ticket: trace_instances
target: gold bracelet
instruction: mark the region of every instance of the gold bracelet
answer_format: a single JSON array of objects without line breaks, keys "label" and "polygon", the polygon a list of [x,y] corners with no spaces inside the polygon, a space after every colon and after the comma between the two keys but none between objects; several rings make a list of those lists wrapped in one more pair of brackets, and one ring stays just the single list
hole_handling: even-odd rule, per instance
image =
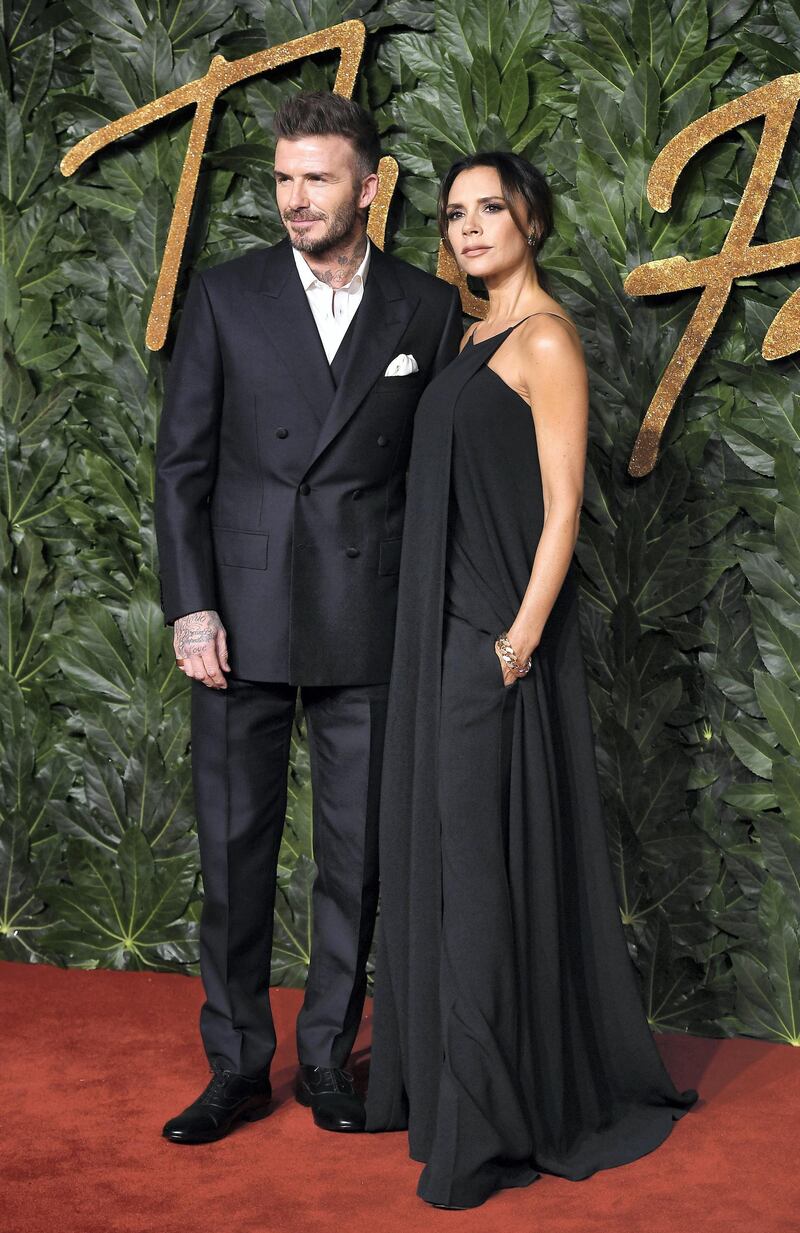
[{"label": "gold bracelet", "polygon": [[508,639],[507,631],[500,634],[496,640],[495,647],[497,651],[505,663],[517,677],[523,677],[530,671],[532,660],[530,655],[522,666],[520,664],[515,652]]}]

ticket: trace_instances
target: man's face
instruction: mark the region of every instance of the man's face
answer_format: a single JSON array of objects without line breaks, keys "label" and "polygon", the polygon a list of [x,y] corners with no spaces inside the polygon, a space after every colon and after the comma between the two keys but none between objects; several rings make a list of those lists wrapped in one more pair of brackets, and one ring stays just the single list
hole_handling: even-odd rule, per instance
[{"label": "man's face", "polygon": [[275,157],[276,195],[278,208],[294,249],[311,254],[320,254],[355,235],[358,211],[369,205],[377,189],[377,175],[370,175],[362,181],[356,171],[354,150],[350,141],[338,135],[328,135],[320,137],[280,138],[277,143]]}]

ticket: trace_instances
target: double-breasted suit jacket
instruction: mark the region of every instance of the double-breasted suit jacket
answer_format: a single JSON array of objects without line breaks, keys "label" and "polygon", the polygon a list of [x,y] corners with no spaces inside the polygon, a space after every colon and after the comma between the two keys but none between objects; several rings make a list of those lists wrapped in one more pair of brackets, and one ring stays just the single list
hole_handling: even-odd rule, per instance
[{"label": "double-breasted suit jacket", "polygon": [[[405,478],[416,404],[426,383],[457,354],[461,328],[460,300],[456,288],[372,247],[363,298],[347,333],[344,364],[331,371],[287,239],[193,275],[169,368],[157,451],[156,522],[165,623],[197,610],[217,610],[227,631],[231,671],[246,679],[308,685],[361,684],[389,679],[405,499]],[[385,376],[386,368],[397,354],[414,355],[419,371],[407,376]]]}]

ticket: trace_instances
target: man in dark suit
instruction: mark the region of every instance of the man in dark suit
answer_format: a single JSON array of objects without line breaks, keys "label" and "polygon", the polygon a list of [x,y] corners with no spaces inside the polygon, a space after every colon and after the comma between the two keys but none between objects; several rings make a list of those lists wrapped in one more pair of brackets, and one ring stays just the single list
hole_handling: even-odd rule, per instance
[{"label": "man in dark suit", "polygon": [[157,451],[156,523],[165,621],[173,625],[177,662],[192,680],[192,765],[204,894],[200,936],[201,969],[206,997],[199,1023],[213,1077],[202,1094],[162,1130],[171,1142],[196,1143],[223,1137],[239,1119],[256,1120],[270,1111],[269,1069],[276,1041],[268,999],[277,859],[285,817],[289,748],[298,686],[307,723],[311,757],[315,862],[311,960],[296,1036],[301,1067],[295,1094],[321,1128],[339,1131],[362,1130],[365,1112],[345,1067],[360,1023],[378,895],[377,808],[405,497],[405,475],[416,406],[425,384],[457,354],[461,328],[460,298],[454,287],[380,251],[366,236],[366,212],[377,190],[378,134],[368,112],[341,96],[309,91],[284,103],[275,116],[277,204],[289,235],[280,242],[193,275],[169,369]]}]

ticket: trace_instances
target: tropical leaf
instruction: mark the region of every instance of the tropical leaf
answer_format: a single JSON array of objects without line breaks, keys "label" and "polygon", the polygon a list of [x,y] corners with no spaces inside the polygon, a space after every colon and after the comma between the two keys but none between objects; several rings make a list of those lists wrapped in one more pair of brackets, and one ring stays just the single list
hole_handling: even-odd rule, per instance
[{"label": "tropical leaf", "polygon": [[796,1045],[800,1044],[800,937],[785,898],[777,884],[769,884],[763,890],[759,910],[759,918],[766,944],[756,953],[733,951],[731,957],[737,983],[736,1014],[727,1021],[735,1031]]},{"label": "tropical leaf", "polygon": [[703,983],[699,967],[691,958],[675,956],[672,951],[670,926],[664,912],[656,911],[639,934],[638,960],[648,973],[643,989],[646,1012],[652,1028],[659,1031],[672,1031],[689,1021],[696,1025],[713,1018],[715,1008],[713,997]]},{"label": "tropical leaf", "polygon": [[780,680],[800,687],[800,635],[783,625],[779,617],[765,599],[754,595],[747,597],[753,621],[753,630],[763,662],[768,671]]},{"label": "tropical leaf", "polygon": [[175,858],[158,867],[142,830],[130,826],[120,842],[115,861],[96,846],[74,838],[67,842],[69,881],[42,887],[41,895],[59,915],[61,921],[47,934],[46,947],[64,955],[73,966],[135,968],[178,966],[197,959],[192,943],[195,931],[181,924],[198,873],[192,856]]},{"label": "tropical leaf", "polygon": [[130,702],[135,681],[135,669],[119,628],[108,608],[93,598],[87,597],[75,601],[71,606],[70,633],[55,634],[51,641],[53,652],[63,673],[76,685],[108,701],[122,704]]},{"label": "tropical leaf", "polygon": [[778,739],[787,751],[796,758],[800,755],[800,701],[779,677],[756,671],[754,677],[757,697],[765,716]]},{"label": "tropical leaf", "polygon": [[771,744],[764,731],[741,717],[734,722],[730,721],[723,724],[723,735],[738,758],[748,770],[764,779],[771,779],[775,747]]},{"label": "tropical leaf", "polygon": [[642,61],[637,67],[625,89],[621,107],[621,121],[630,140],[642,135],[649,144],[655,141],[658,133],[661,86],[657,75],[647,61]]},{"label": "tropical leaf", "polygon": [[756,820],[756,828],[760,838],[765,866],[771,876],[782,889],[793,913],[800,913],[800,826],[789,817],[782,818],[771,814],[760,814]]},{"label": "tropical leaf", "polygon": [[673,48],[672,25],[668,6],[661,3],[657,0],[634,0],[631,16],[631,38],[640,56],[656,68],[660,67],[665,57]]},{"label": "tropical leaf", "polygon": [[47,918],[43,911],[45,905],[38,894],[35,872],[30,856],[30,840],[24,817],[13,816],[0,819],[0,953],[4,958],[25,961],[42,959],[42,940],[47,934]]}]

